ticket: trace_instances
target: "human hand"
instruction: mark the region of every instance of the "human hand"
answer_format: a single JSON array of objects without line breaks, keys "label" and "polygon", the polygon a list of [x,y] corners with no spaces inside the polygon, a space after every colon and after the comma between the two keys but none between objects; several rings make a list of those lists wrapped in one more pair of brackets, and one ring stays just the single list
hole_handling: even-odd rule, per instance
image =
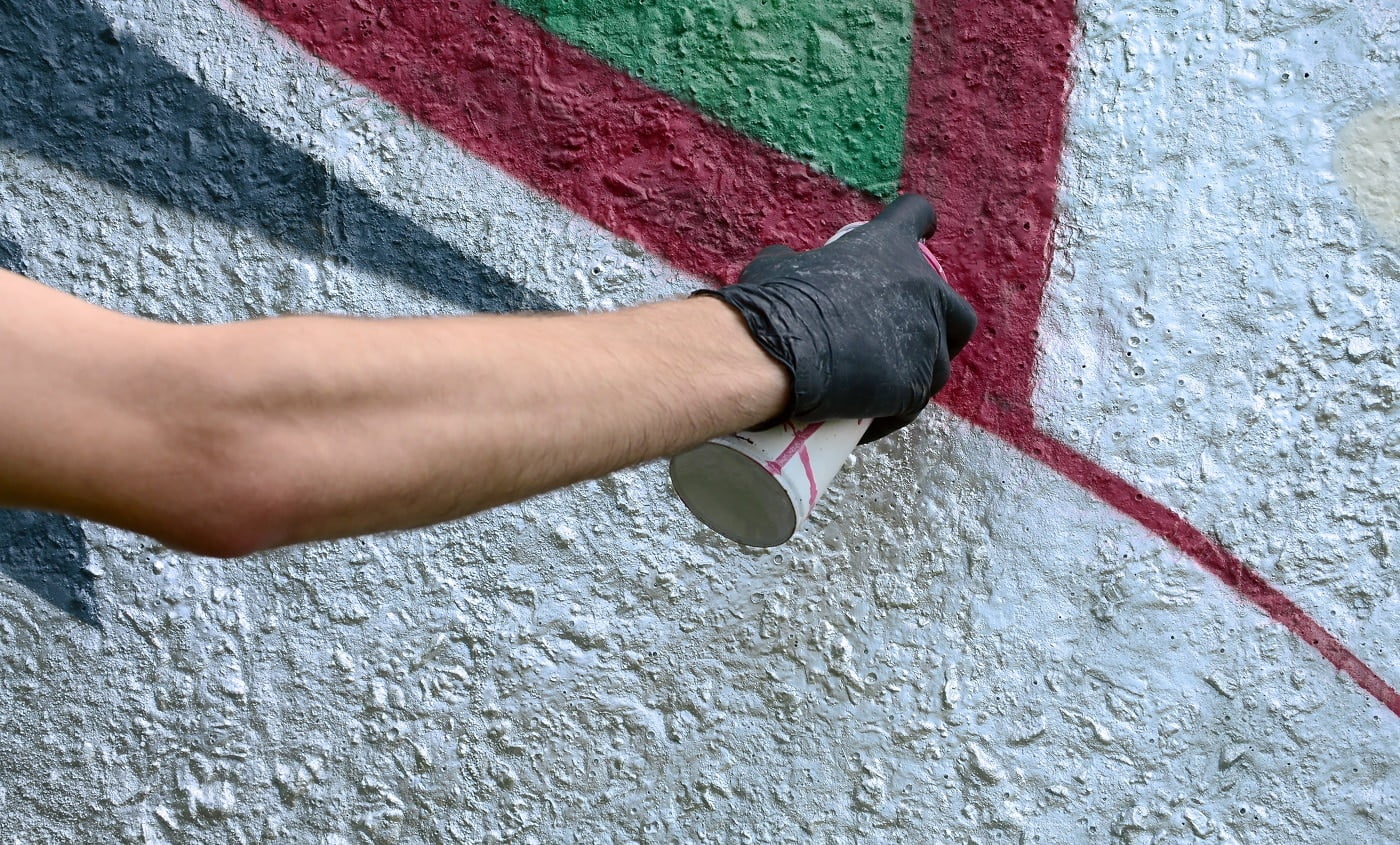
[{"label": "human hand", "polygon": [[874,418],[862,442],[876,440],[912,422],[949,379],[949,363],[971,338],[977,322],[973,309],[930,265],[918,247],[919,240],[935,231],[935,213],[923,197],[906,194],[893,202],[873,220],[825,246],[799,254],[785,246],[768,246],[746,267],[735,285],[697,293],[722,299],[741,313],[755,341],[792,373],[793,396],[786,412],[770,422]]}]

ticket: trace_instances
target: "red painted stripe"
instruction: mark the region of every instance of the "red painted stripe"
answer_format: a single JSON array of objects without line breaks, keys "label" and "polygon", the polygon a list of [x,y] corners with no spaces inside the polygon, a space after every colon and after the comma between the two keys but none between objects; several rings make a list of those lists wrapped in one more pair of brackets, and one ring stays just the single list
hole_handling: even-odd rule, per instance
[{"label": "red painted stripe", "polygon": [[881,206],[876,200],[721,125],[547,33],[521,15],[486,0],[457,0],[435,3],[391,3],[384,0],[244,0],[249,7],[310,50],[420,120],[534,188],[614,232],[634,240],[684,270],[730,282],[763,244],[782,242],[808,249],[845,223],[870,218]]},{"label": "red painted stripe", "polygon": [[979,314],[979,333],[956,360],[961,372],[939,396],[939,402],[1055,470],[1179,550],[1302,640],[1399,717],[1400,694],[1277,588],[1174,511],[1034,426],[1032,383],[1042,299],[1049,276],[1055,200],[1069,89],[1069,58],[1076,30],[1074,0],[1051,0],[1042,4],[1001,4],[970,0],[917,0],[902,188],[932,196],[941,219],[933,245]]},{"label": "red painted stripe", "polygon": [[1336,668],[1393,713],[1400,717],[1400,693],[1294,602],[1245,563],[1171,509],[1139,491],[1132,484],[1035,427],[1025,415],[1010,415],[998,420],[982,420],[982,424],[1025,453],[1057,471],[1115,509],[1183,552],[1242,597],[1314,648]]},{"label": "red painted stripe", "polygon": [[1051,236],[1069,88],[1069,58],[1076,27],[1074,0],[1048,0],[1042,3],[989,3],[984,0],[917,0],[906,131],[903,189],[931,196],[941,218],[932,246],[979,314],[979,332],[957,360],[958,375],[940,397],[940,403],[970,417],[982,402],[1029,406],[1043,291],[1049,277]]},{"label": "red painted stripe", "polygon": [[[484,0],[452,0],[444,5],[390,4],[383,0],[245,0],[246,4],[309,49],[467,149],[576,211],[691,272],[731,281],[747,258],[766,242],[811,247],[844,222],[872,217],[879,205],[873,199],[698,116],[678,103],[548,35],[522,17]],[[914,59],[907,124],[905,188],[933,196],[943,216],[935,246],[980,314],[982,329],[955,364],[962,372],[939,397],[940,403],[1046,464],[1179,549],[1306,642],[1398,716],[1400,696],[1365,664],[1263,578],[1168,508],[1034,427],[1029,404],[1041,298],[1046,282],[1074,20],[1071,0],[1051,0],[1045,4],[988,4],[970,0],[916,0]]]}]

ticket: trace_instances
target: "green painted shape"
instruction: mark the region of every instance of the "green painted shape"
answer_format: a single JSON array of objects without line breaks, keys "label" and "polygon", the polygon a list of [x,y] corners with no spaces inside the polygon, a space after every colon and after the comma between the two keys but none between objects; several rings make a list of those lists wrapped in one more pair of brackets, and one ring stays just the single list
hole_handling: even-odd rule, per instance
[{"label": "green painted shape", "polygon": [[832,0],[505,0],[504,4],[533,19],[558,36],[656,88],[692,104],[723,123],[861,189],[886,197],[895,194],[901,170],[913,14],[911,0],[868,0],[861,6]]}]

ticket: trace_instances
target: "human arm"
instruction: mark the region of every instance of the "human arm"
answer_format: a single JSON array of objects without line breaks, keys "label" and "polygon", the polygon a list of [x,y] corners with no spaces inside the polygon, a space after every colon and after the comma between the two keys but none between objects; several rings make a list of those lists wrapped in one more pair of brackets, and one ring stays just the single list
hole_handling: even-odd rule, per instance
[{"label": "human arm", "polygon": [[787,372],[754,343],[738,314],[721,302],[701,298],[596,314],[481,316],[439,319],[354,320],[330,317],[293,317],[209,326],[169,326],[117,315],[0,270],[0,472],[0,505],[57,510],[135,530],[200,553],[232,556],[283,544],[428,524],[473,512],[684,449],[713,436],[748,427],[777,415],[788,399]]},{"label": "human arm", "polygon": [[212,555],[233,556],[276,545],[428,525],[689,448],[713,436],[776,421],[877,417],[867,441],[912,421],[947,379],[949,359],[968,341],[976,322],[971,310],[919,254],[918,239],[933,230],[934,211],[919,197],[903,197],[872,221],[828,246],[813,251],[765,250],[730,288],[697,297],[608,313],[379,320],[297,316],[205,327],[161,325],[102,310],[13,275],[0,278],[0,505],[61,511],[152,535],[172,545]]}]

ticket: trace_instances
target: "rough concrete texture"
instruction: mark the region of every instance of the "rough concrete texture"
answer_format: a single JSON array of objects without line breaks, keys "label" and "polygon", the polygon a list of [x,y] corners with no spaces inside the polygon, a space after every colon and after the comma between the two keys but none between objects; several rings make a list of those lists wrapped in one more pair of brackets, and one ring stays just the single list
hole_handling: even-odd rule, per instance
[{"label": "rough concrete texture", "polygon": [[[1275,16],[1203,2],[1189,26],[1180,6],[1085,7],[1082,73],[1113,77],[1111,88],[1082,77],[1076,91],[1061,202],[1059,261],[1046,303],[1047,341],[1036,398],[1047,427],[1206,529],[1310,610],[1394,685],[1400,677],[1394,646],[1400,609],[1396,580],[1400,446],[1396,284],[1400,281],[1400,241],[1385,240],[1395,223],[1391,194],[1395,137],[1384,132],[1389,104],[1400,99],[1400,31],[1395,13],[1318,4]],[[1339,180],[1334,157],[1353,175]]]},{"label": "rough concrete texture", "polygon": [[535,19],[551,31],[745,132],[868,191],[884,196],[894,195],[900,175],[913,8],[904,0],[846,4],[807,0],[758,4],[744,0],[672,0],[635,4],[583,2],[579,0],[510,0],[505,4]]},{"label": "rough concrete texture", "polygon": [[[1400,829],[1400,722],[1300,641],[1140,528],[1000,441],[938,411],[900,437],[860,451],[797,540],[769,554],[737,549],[699,528],[667,492],[663,468],[652,465],[429,531],[301,547],[224,563],[171,552],[139,537],[89,523],[46,566],[61,575],[78,555],[91,621],[7,572],[0,585],[0,836],[11,842],[734,842],[1386,842]],[[1400,98],[1400,22],[1387,7],[1306,1],[1269,4],[1085,4],[1037,399],[1044,425],[1185,513],[1282,586],[1394,684],[1397,671],[1395,368],[1397,246],[1343,170],[1386,155],[1339,141]],[[148,102],[209,98],[134,146],[174,136],[193,146],[216,125],[279,165],[325,187],[280,234],[272,212],[302,199],[258,193],[256,178],[198,189],[143,177],[123,150],[66,130],[105,118],[102,108],[32,118],[45,132],[0,137],[0,245],[46,283],[130,312],[193,322],[319,309],[361,314],[435,314],[471,308],[502,286],[559,307],[601,307],[680,292],[696,282],[516,185],[307,56],[237,8],[202,0],[101,0],[93,20],[113,80],[172,67]],[[25,74],[77,65],[76,79],[102,77],[69,49],[45,53]],[[12,516],[9,548],[63,531]],[[85,6],[57,3],[45,20],[81,30]],[[0,68],[22,61],[32,37],[0,53]],[[457,281],[448,291],[424,283],[437,272]],[[5,85],[3,116],[22,108]]]}]

